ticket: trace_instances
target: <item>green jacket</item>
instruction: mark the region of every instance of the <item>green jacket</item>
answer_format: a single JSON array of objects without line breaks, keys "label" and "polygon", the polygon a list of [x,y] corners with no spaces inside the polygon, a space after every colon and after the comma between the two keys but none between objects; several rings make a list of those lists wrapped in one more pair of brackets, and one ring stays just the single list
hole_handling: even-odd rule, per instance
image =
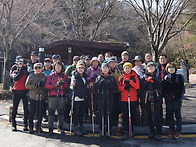
[{"label": "green jacket", "polygon": [[74,64],[70,65],[70,66],[66,68],[65,72],[68,76],[68,77],[71,81],[72,73],[76,68],[76,65]]}]

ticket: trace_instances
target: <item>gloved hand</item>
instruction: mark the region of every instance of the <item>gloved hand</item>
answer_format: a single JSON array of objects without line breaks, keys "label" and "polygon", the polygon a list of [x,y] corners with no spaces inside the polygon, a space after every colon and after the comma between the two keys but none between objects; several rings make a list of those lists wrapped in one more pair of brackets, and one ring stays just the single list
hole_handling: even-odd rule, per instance
[{"label": "gloved hand", "polygon": [[58,81],[59,83],[59,85],[61,85],[65,84],[65,82],[63,78],[62,78]]},{"label": "gloved hand", "polygon": [[131,85],[129,84],[128,84],[123,88],[126,90],[130,90]]},{"label": "gloved hand", "polygon": [[148,77],[147,79],[147,83],[148,82],[154,83],[154,79],[153,81],[152,77]]},{"label": "gloved hand", "polygon": [[55,83],[54,86],[55,87],[59,87],[60,85],[59,86],[59,81]]},{"label": "gloved hand", "polygon": [[124,82],[127,86],[128,83],[130,86],[129,80],[125,80]]},{"label": "gloved hand", "polygon": [[41,84],[40,80],[39,82],[38,80],[35,84],[36,88],[39,88]]}]

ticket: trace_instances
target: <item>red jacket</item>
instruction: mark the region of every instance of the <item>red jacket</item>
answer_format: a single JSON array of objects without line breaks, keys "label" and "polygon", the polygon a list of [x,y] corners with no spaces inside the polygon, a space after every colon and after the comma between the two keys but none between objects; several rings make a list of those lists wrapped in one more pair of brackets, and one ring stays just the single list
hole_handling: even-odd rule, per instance
[{"label": "red jacket", "polygon": [[[57,95],[58,87],[55,87],[54,84],[58,82],[57,81],[61,78],[63,78],[65,82],[62,88],[63,94],[64,96],[68,90],[67,89],[69,85],[69,79],[67,75],[68,74],[62,73],[58,74],[55,72],[53,73],[51,73],[47,78],[46,85],[45,83],[45,88],[49,90],[49,96],[55,96]],[[61,85],[59,88],[59,97],[61,94]]]},{"label": "red jacket", "polygon": [[14,84],[13,89],[15,91],[24,91],[25,92],[27,90],[25,86],[26,78],[27,80],[28,73],[25,67],[24,66],[24,70],[20,71],[17,70],[13,71],[13,72],[12,76],[14,80]]},{"label": "red jacket", "polygon": [[121,101],[129,102],[128,101],[128,91],[123,88],[127,85],[123,82],[126,80],[130,80],[131,89],[130,90],[130,100],[133,101],[137,101],[137,91],[140,87],[139,79],[138,76],[135,71],[132,70],[130,74],[126,74],[124,73],[119,77],[118,86],[118,87],[121,92]]}]

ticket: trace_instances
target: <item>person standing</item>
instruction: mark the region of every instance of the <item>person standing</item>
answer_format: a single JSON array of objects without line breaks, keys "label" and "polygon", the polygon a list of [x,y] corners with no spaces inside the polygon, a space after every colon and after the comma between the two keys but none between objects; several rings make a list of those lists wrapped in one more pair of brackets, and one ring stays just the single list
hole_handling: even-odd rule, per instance
[{"label": "person standing", "polygon": [[34,116],[36,115],[37,120],[36,125],[36,133],[38,132],[42,132],[41,126],[42,118],[44,103],[46,95],[46,92],[44,87],[47,79],[46,75],[42,73],[43,71],[43,67],[42,63],[35,63],[34,66],[34,73],[33,73],[28,76],[25,84],[26,88],[30,90],[29,95],[29,100],[30,104],[29,105],[29,133],[32,134],[34,133],[34,123],[33,125]]},{"label": "person standing", "polygon": [[[111,132],[111,120],[113,105],[113,100],[114,102],[113,95],[113,91],[117,89],[117,84],[114,77],[113,76],[109,71],[109,67],[107,63],[102,63],[101,70],[101,75],[99,75],[96,79],[94,87],[95,90],[98,91],[98,105],[99,119],[100,137],[104,137],[103,135],[106,134],[106,137],[109,137]],[[102,129],[107,130],[102,134]],[[105,120],[103,125],[102,123],[102,119],[104,119]],[[106,124],[106,129],[102,128],[102,126],[105,127],[105,125],[104,124]],[[108,122],[108,116],[109,118],[109,125]]]},{"label": "person standing", "polygon": [[14,85],[12,90],[13,94],[13,104],[12,121],[12,127],[13,127],[12,131],[17,131],[17,127],[16,120],[15,120],[19,103],[20,103],[21,98],[23,103],[24,117],[24,126],[23,131],[28,131],[28,105],[27,90],[25,86],[25,84],[28,74],[26,65],[25,60],[21,58],[18,62],[18,68],[12,72],[11,76],[14,82]]},{"label": "person standing", "polygon": [[163,80],[165,75],[167,75],[166,67],[167,63],[167,56],[165,54],[161,54],[160,56],[159,54],[159,64],[156,68],[159,76],[161,76],[162,81]]},{"label": "person standing", "polygon": [[44,74],[48,77],[52,72],[52,62],[51,58],[45,58],[44,63]]},{"label": "person standing", "polygon": [[76,66],[76,71],[72,73],[70,88],[74,91],[74,118],[74,134],[77,136],[82,136],[86,134],[87,133],[85,129],[84,128],[83,123],[83,119],[85,108],[85,104],[84,102],[87,97],[88,91],[87,87],[88,83],[87,78],[87,74],[83,71],[85,71],[85,66],[82,60],[80,61],[82,62],[78,62]]},{"label": "person standing", "polygon": [[[170,130],[168,136],[176,138],[179,138],[181,134],[182,128],[182,119],[181,115],[182,99],[184,88],[184,80],[182,75],[178,74],[176,74],[176,69],[177,71],[176,65],[172,62],[170,63],[168,63],[166,67],[166,70],[168,73],[169,74],[164,77],[163,87],[163,91],[166,102],[167,111],[168,117],[169,128]],[[175,130],[174,113],[175,115],[177,128]]]},{"label": "person standing", "polygon": [[58,115],[58,131],[62,133],[64,133],[63,122],[64,124],[63,120],[64,116],[63,116],[65,104],[65,97],[68,91],[69,82],[69,78],[68,77],[64,72],[64,70],[62,62],[55,62],[53,68],[54,72],[50,74],[47,78],[46,85],[45,83],[45,88],[49,90],[49,94],[48,98],[49,104],[49,109],[48,124],[49,132],[51,136],[53,133],[53,128],[54,122],[55,112],[57,109]]},{"label": "person standing", "polygon": [[99,54],[98,57],[99,64],[100,68],[103,62],[104,62],[104,58],[103,54]]},{"label": "person standing", "polygon": [[[147,115],[149,128],[150,132],[148,136],[149,139],[155,138],[158,142],[159,141],[162,139],[162,118],[161,120],[162,112],[161,108],[162,104],[162,83],[160,75],[159,77],[158,75],[155,69],[156,69],[155,63],[153,62],[149,62],[147,65],[147,70],[144,76],[145,79],[141,85],[143,89],[146,89],[147,95],[146,93],[146,98],[145,100],[147,108]],[[155,126],[156,128],[156,133],[155,130]]]},{"label": "person standing", "polygon": [[[133,127],[136,123],[136,115],[137,99],[137,91],[140,87],[139,79],[138,76],[135,71],[132,70],[132,64],[128,62],[125,62],[123,66],[124,72],[119,78],[118,84],[118,88],[121,92],[121,99],[123,116],[124,128],[124,134],[123,139],[128,139],[129,137],[129,113],[131,113],[131,119],[132,129],[133,131]],[[128,95],[130,95],[130,108],[131,112],[129,112],[128,103]],[[133,135],[134,137],[134,132]]]},{"label": "person standing", "polygon": [[38,59],[38,53],[35,51],[31,52],[30,60],[31,59],[30,63],[27,64],[27,70],[29,73],[30,74],[34,73],[34,64],[39,62]]}]

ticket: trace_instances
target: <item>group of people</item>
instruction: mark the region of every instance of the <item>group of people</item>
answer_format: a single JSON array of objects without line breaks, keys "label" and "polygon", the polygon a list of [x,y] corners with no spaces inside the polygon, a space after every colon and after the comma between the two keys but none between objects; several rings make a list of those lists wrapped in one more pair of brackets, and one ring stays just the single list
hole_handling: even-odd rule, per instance
[{"label": "group of people", "polygon": [[[127,139],[135,135],[134,127],[138,122],[138,109],[139,111],[140,124],[149,125],[149,132],[148,139],[154,138],[158,141],[162,140],[163,102],[164,98],[166,106],[166,116],[169,126],[169,130],[168,135],[177,139],[181,134],[182,127],[181,108],[184,89],[184,81],[182,75],[176,74],[177,68],[173,62],[167,63],[167,57],[164,53],[159,56],[159,64],[157,67],[152,60],[152,53],[145,53],[144,61],[141,56],[137,56],[132,60],[129,59],[129,54],[126,50],[121,53],[121,60],[119,63],[116,59],[110,52],[98,55],[98,57],[91,57],[90,55],[74,56],[72,65],[66,67],[63,63],[60,55],[56,54],[49,58],[45,58],[44,65],[38,61],[38,55],[35,51],[31,53],[31,62],[27,63],[21,56],[17,56],[15,65],[12,66],[10,73],[13,83],[12,92],[13,90],[13,102],[12,123],[13,131],[17,130],[16,120],[15,120],[19,103],[22,98],[24,110],[24,131],[29,131],[30,134],[34,133],[34,127],[33,120],[36,119],[35,131],[39,133],[42,132],[41,125],[43,117],[47,118],[46,110],[48,113],[48,122],[49,134],[53,134],[56,109],[58,113],[58,131],[64,133],[64,125],[66,113],[65,109],[69,109],[70,127],[70,131],[72,126],[72,118],[73,120],[74,134],[78,136],[82,136],[87,133],[83,123],[85,118],[92,117],[91,124],[99,123],[100,137],[110,137],[111,133],[111,127],[117,125],[119,114],[123,114],[123,122],[124,134],[122,138]],[[174,115],[175,115],[177,128],[175,124]],[[68,103],[66,98],[72,102]]]}]

